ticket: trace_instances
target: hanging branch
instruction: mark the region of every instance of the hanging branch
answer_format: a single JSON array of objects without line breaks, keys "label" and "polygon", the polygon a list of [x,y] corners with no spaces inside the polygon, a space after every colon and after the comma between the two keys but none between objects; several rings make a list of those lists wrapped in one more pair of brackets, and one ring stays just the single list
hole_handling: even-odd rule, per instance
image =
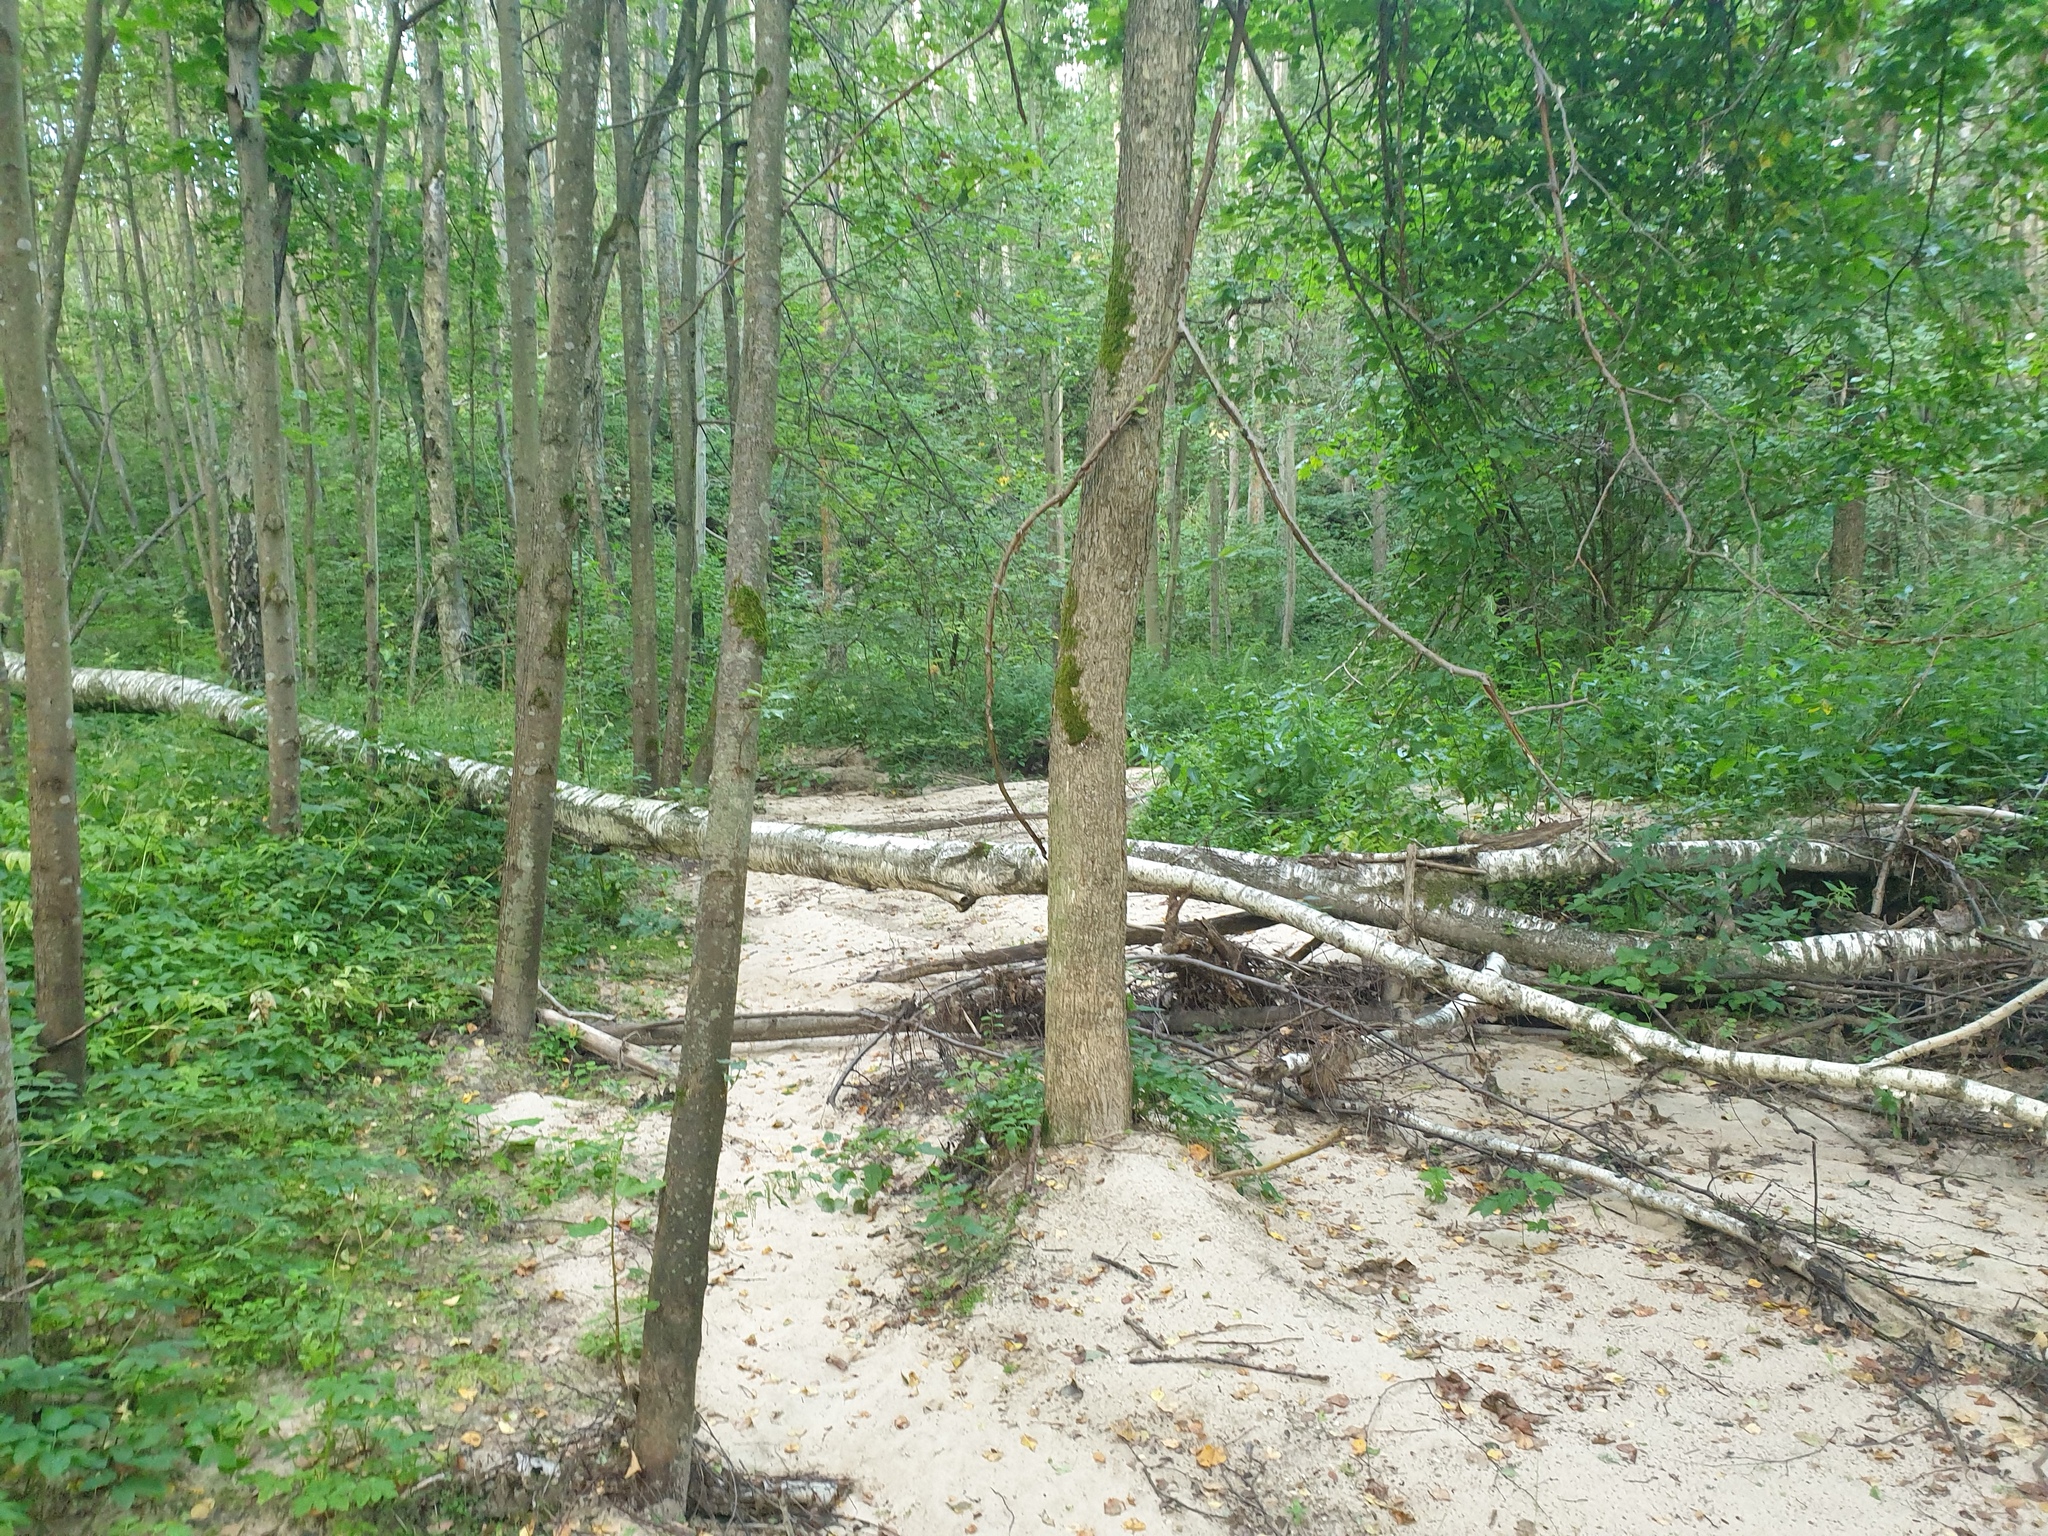
[{"label": "hanging branch", "polygon": [[1486,671],[1455,663],[1399,624],[1345,579],[1303,532],[1286,498],[1280,493],[1260,443],[1219,378],[1183,317],[1180,333],[1220,404],[1247,448],[1257,472],[1288,531],[1314,564],[1359,608],[1421,658],[1446,673],[1475,683],[1498,715],[1546,788],[1565,806],[1572,806],[1575,800],[1556,783],[1528,741],[1496,683]]}]

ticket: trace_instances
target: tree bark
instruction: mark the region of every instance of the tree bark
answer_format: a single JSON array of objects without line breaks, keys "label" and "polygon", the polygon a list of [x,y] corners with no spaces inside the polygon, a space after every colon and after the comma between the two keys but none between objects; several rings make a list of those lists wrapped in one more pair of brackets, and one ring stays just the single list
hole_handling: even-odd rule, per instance
[{"label": "tree bark", "polygon": [[1225,479],[1215,471],[1219,468],[1212,461],[1208,487],[1207,550],[1208,564],[1208,624],[1209,650],[1212,663],[1219,660],[1222,654],[1224,605],[1226,596],[1224,559],[1225,505]]},{"label": "tree bark", "polygon": [[1131,1089],[1122,935],[1125,926],[1126,704],[1136,604],[1148,526],[1156,523],[1164,400],[1145,398],[1173,354],[1185,275],[1180,251],[1189,207],[1190,159],[1200,33],[1194,0],[1132,0],[1126,15],[1122,80],[1122,129],[1112,248],[1099,355],[1091,388],[1089,440],[1104,443],[1082,491],[1073,558],[1063,599],[1052,703],[1048,833],[1050,850],[1044,1070],[1048,1129],[1054,1143],[1068,1143],[1120,1133],[1129,1125]]},{"label": "tree bark", "polygon": [[510,509],[516,544],[520,527],[535,507],[540,477],[537,308],[530,159],[530,132],[524,76],[520,0],[497,0],[507,290],[506,307],[512,405]]},{"label": "tree bark", "polygon": [[263,673],[268,725],[268,829],[279,837],[296,837],[300,826],[299,778],[300,752],[297,700],[297,625],[294,563],[285,497],[271,197],[265,135],[260,105],[260,76],[267,14],[263,0],[225,0],[224,27],[228,53],[226,104],[230,134],[236,146],[242,229],[242,335],[245,381],[245,415],[249,444],[261,617]]},{"label": "tree bark", "polygon": [[423,360],[422,458],[427,490],[431,577],[444,682],[459,684],[464,680],[471,625],[470,607],[462,567],[455,478],[453,393],[450,354],[450,247],[447,146],[448,113],[438,18],[429,18],[418,31],[416,52],[422,110],[421,157],[421,321]]},{"label": "tree bark", "polygon": [[[208,321],[193,225],[193,196],[190,178],[180,160],[174,162],[172,192],[186,279],[186,338],[191,366],[197,383],[199,417],[195,426],[187,406],[187,435],[206,512],[200,550],[218,661],[225,668],[229,658],[227,599],[222,497],[219,482],[220,457],[211,380],[228,376],[216,336]],[[164,81],[166,124],[174,139],[184,135],[170,35],[167,30],[158,34]]]},{"label": "tree bark", "polygon": [[1283,548],[1281,631],[1282,651],[1292,652],[1294,637],[1298,564],[1298,545],[1288,526],[1288,520],[1295,517],[1298,503],[1298,477],[1295,411],[1290,407],[1286,417],[1282,439],[1283,473],[1279,489],[1284,496],[1287,519],[1281,519],[1277,532]]},{"label": "tree bark", "polygon": [[84,0],[81,80],[73,103],[73,130],[60,171],[57,190],[50,218],[50,233],[44,249],[45,285],[43,321],[45,356],[53,360],[57,357],[57,339],[63,309],[66,260],[83,167],[90,145],[96,112],[97,89],[110,39],[104,28],[101,0]]},{"label": "tree bark", "polygon": [[[683,0],[678,24],[692,48],[682,141],[682,213],[679,246],[672,226],[663,229],[661,279],[664,290],[673,289],[673,303],[665,290],[662,300],[662,336],[669,360],[672,473],[676,511],[673,556],[672,635],[666,723],[658,782],[663,788],[680,785],[686,766],[698,543],[702,512],[700,495],[701,407],[699,391],[701,348],[698,303],[700,284],[702,49],[697,37],[698,0]],[[664,167],[657,196],[668,190],[669,180]]]},{"label": "tree bark", "polygon": [[733,455],[718,689],[720,696],[690,984],[678,1061],[678,1078],[649,1284],[644,1350],[633,1444],[652,1487],[687,1485],[696,1415],[696,1380],[726,1093],[725,1060],[730,1055],[759,749],[759,691],[765,646],[771,475],[774,454],[781,297],[780,269],[784,147],[789,89],[789,0],[755,0],[754,94],[747,143],[745,338],[733,424]]},{"label": "tree bark", "polygon": [[1161,654],[1163,663],[1170,666],[1173,658],[1174,637],[1182,599],[1182,543],[1189,441],[1193,430],[1192,423],[1183,421],[1176,436],[1170,471],[1171,492],[1167,500],[1167,543],[1164,604],[1164,633]]},{"label": "tree bark", "polygon": [[549,325],[549,355],[539,494],[518,521],[514,762],[511,781],[494,972],[493,1020],[514,1041],[529,1037],[534,1020],[563,717],[569,613],[574,599],[570,560],[575,520],[574,490],[583,428],[581,405],[593,314],[593,248],[595,107],[604,36],[605,0],[573,0],[565,19],[560,56],[559,117],[554,156],[555,210]]},{"label": "tree bark", "polygon": [[738,374],[742,342],[736,254],[740,234],[736,201],[738,171],[744,131],[741,119],[737,116],[731,88],[732,73],[729,0],[713,0],[717,7],[716,32],[716,75],[721,142],[720,215],[721,308],[726,420],[729,448],[733,446],[732,422],[738,391]]},{"label": "tree bark", "polygon": [[301,475],[303,490],[302,666],[309,682],[317,673],[318,635],[317,533],[321,502],[321,491],[315,447],[311,389],[309,313],[302,297],[295,293],[287,271],[287,280],[279,296],[285,321],[285,343],[291,362],[301,441]]},{"label": "tree bark", "polygon": [[[0,942],[0,1359],[18,1359],[31,1355],[32,1309],[26,1264],[25,1215],[11,1010],[7,994],[7,971],[4,942]],[[16,9],[16,0],[5,0],[5,10],[0,12],[0,27],[12,33],[5,14]]]},{"label": "tree bark", "polygon": [[631,37],[625,0],[609,0],[610,89],[618,211],[627,226],[617,248],[626,424],[629,515],[630,745],[636,784],[651,788],[658,779],[660,743],[658,623],[652,495],[652,456],[640,223],[642,212],[633,174],[635,117]]},{"label": "tree bark", "polygon": [[44,1064],[82,1087],[86,1077],[80,862],[65,538],[59,484],[42,279],[36,264],[36,228],[21,67],[24,40],[17,0],[0,0],[0,382],[4,382],[15,534],[22,577],[28,747],[31,903],[36,1005]]}]

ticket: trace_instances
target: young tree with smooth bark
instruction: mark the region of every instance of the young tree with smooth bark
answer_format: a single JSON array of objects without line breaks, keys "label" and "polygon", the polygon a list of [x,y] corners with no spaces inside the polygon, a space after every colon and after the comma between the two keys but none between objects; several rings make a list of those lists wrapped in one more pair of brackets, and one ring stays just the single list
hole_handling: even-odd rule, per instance
[{"label": "young tree with smooth bark", "polygon": [[1122,126],[1111,257],[1099,351],[1091,386],[1088,441],[1097,460],[1084,484],[1061,612],[1052,704],[1048,823],[1049,867],[1044,1075],[1048,1129],[1053,1142],[1070,1143],[1120,1133],[1129,1125],[1131,1092],[1123,938],[1126,925],[1126,700],[1149,530],[1156,524],[1167,366],[1175,347],[1185,278],[1181,252],[1188,212],[1195,87],[1201,45],[1198,0],[1132,0],[1126,15],[1121,91]]},{"label": "young tree with smooth bark", "polygon": [[652,495],[652,442],[648,380],[640,208],[634,173],[635,122],[631,31],[626,0],[611,0],[609,10],[609,73],[618,212],[625,225],[617,251],[627,445],[629,518],[629,735],[635,781],[650,788],[658,778],[660,745],[658,621]]},{"label": "young tree with smooth bark", "polygon": [[86,1076],[81,887],[66,555],[53,408],[49,387],[45,295],[36,257],[37,235],[21,70],[23,36],[17,0],[0,0],[0,382],[4,382],[13,507],[11,539],[19,554],[22,583],[34,963],[43,1064],[82,1086]]},{"label": "young tree with smooth bark", "polygon": [[537,502],[540,470],[537,302],[531,176],[531,137],[526,95],[520,0],[497,0],[497,21],[500,73],[501,138],[506,272],[506,306],[511,404],[511,518],[515,532]]},{"label": "young tree with smooth bark", "polygon": [[263,680],[267,714],[268,828],[275,836],[296,837],[300,826],[296,592],[290,528],[284,493],[282,410],[276,327],[277,290],[273,246],[273,209],[261,99],[261,70],[267,15],[264,0],[225,0],[224,30],[227,47],[227,116],[237,158],[242,236],[242,340],[245,383],[245,407],[259,588]]},{"label": "young tree with smooth bark", "polygon": [[453,383],[450,356],[450,246],[447,145],[448,112],[438,19],[429,19],[418,29],[417,52],[421,106],[421,315],[423,379],[422,453],[427,492],[431,576],[444,681],[455,684],[463,682],[471,627],[470,607],[461,561],[455,476]]},{"label": "young tree with smooth bark", "polygon": [[703,840],[693,959],[652,1265],[633,1447],[652,1486],[686,1489],[696,1417],[696,1389],[711,1231],[726,1104],[725,1061],[730,1057],[758,761],[760,688],[767,633],[766,605],[780,332],[783,163],[789,92],[789,0],[756,0],[754,88],[747,140],[745,330],[733,416],[733,455],[709,810]]},{"label": "young tree with smooth bark", "polygon": [[698,0],[683,0],[677,25],[692,50],[681,137],[681,229],[676,234],[667,168],[657,180],[658,225],[660,229],[661,342],[666,358],[676,519],[673,553],[673,615],[667,705],[658,784],[664,788],[680,785],[686,765],[698,529],[702,513],[699,497],[701,426],[701,404],[698,386],[701,207],[701,168],[703,49],[697,37]]},{"label": "young tree with smooth bark", "polygon": [[569,616],[574,597],[570,557],[576,519],[574,494],[584,431],[582,404],[594,305],[595,109],[604,38],[606,0],[572,0],[562,28],[558,88],[559,115],[554,147],[554,233],[550,288],[547,388],[542,416],[540,479],[532,507],[521,507],[514,538],[517,583],[514,747],[491,1008],[497,1028],[515,1041],[529,1037],[534,1023],[563,718]]}]

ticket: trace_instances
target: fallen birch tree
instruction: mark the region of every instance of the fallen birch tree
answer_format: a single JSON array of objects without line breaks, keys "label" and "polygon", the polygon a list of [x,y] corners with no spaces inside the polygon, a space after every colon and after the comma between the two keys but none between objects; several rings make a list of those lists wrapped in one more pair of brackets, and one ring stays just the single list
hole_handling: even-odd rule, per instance
[{"label": "fallen birch tree", "polygon": [[[1956,1074],[1901,1066],[1862,1065],[1738,1050],[1696,1043],[1493,972],[1462,966],[1398,942],[1381,929],[1334,915],[1302,899],[1197,864],[1253,869],[1302,893],[1311,865],[1210,849],[1136,842],[1133,849],[1190,858],[1188,865],[1135,854],[1129,861],[1129,890],[1228,906],[1296,929],[1340,951],[1457,999],[1469,996],[1495,1010],[1542,1019],[1605,1045],[1633,1063],[1670,1060],[1719,1077],[1860,1094],[1886,1091],[1906,1100],[1931,1099],[1959,1104],[2001,1128],[2023,1128],[2048,1141],[2048,1102]],[[938,839],[755,821],[749,857],[752,871],[802,876],[865,889],[922,889],[962,897],[1044,893],[1045,860],[1029,845]],[[265,740],[262,700],[218,685],[156,672],[81,667],[73,672],[78,707],[193,715],[230,734],[259,744]],[[558,788],[557,830],[586,845],[693,858],[698,850],[704,815],[685,806],[564,784]],[[305,752],[316,758],[396,772],[439,788],[473,810],[495,812],[503,805],[509,773],[504,767],[414,748],[373,746],[349,728],[302,717]],[[1961,954],[1982,940],[1909,929],[1900,933],[1835,935],[1795,942],[1824,958],[1867,938],[1905,942],[1916,955]],[[2048,940],[2048,922],[2036,921],[2019,930],[2025,940]],[[21,658],[6,656],[9,683],[19,686]]]}]

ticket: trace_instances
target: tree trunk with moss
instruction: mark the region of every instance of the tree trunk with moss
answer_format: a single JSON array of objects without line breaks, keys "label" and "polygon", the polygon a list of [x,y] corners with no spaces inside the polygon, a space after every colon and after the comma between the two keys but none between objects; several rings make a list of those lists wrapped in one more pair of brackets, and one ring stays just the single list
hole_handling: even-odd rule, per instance
[{"label": "tree trunk with moss", "polygon": [[575,522],[575,490],[583,433],[583,388],[592,322],[595,112],[604,30],[605,0],[573,0],[563,28],[555,148],[555,210],[546,398],[542,415],[540,479],[532,506],[518,508],[515,544],[517,580],[514,747],[494,972],[492,1012],[496,1028],[517,1041],[527,1038],[534,1023],[563,718],[568,624],[573,598],[570,554]]},{"label": "tree trunk with moss", "polygon": [[[1113,240],[1099,355],[1091,386],[1088,442],[1104,444],[1084,486],[1061,613],[1051,721],[1045,1078],[1048,1127],[1054,1142],[1072,1142],[1118,1133],[1128,1126],[1131,1094],[1123,946],[1127,896],[1123,843],[1126,827],[1126,703],[1139,587],[1158,498],[1166,363],[1174,348],[1184,279],[1180,249],[1188,213],[1195,82],[1201,39],[1195,0],[1133,0],[1127,13],[1122,80],[1122,128]],[[1135,404],[1135,413],[1104,443],[1108,431]]]},{"label": "tree trunk with moss", "polygon": [[678,1075],[653,1254],[633,1447],[652,1487],[686,1485],[696,1416],[696,1388],[711,1230],[726,1103],[725,1061],[730,1056],[758,759],[760,686],[765,648],[771,478],[774,451],[779,337],[783,164],[789,89],[789,0],[757,0],[755,11],[755,83],[747,140],[745,324],[733,418],[733,455],[709,807],[702,844],[702,870]]}]

